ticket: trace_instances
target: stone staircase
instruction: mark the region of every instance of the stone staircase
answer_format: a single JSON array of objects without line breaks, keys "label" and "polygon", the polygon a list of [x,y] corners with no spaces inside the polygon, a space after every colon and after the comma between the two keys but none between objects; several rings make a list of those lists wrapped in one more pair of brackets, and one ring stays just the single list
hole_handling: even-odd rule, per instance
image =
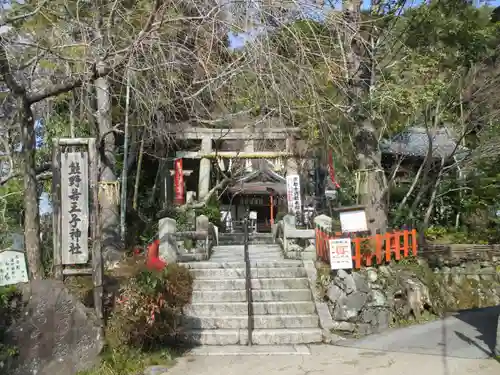
[{"label": "stone staircase", "polygon": [[[319,326],[319,321],[306,273],[302,261],[284,259],[278,245],[268,244],[250,244],[249,251],[251,273],[253,320],[252,343],[256,345],[279,345],[317,343],[322,341],[322,332]],[[248,304],[245,285],[246,266],[244,260],[244,245],[222,245],[214,248],[210,261],[183,263],[195,277],[192,303],[185,311],[182,323],[188,340],[193,344],[212,345],[248,345]]]}]

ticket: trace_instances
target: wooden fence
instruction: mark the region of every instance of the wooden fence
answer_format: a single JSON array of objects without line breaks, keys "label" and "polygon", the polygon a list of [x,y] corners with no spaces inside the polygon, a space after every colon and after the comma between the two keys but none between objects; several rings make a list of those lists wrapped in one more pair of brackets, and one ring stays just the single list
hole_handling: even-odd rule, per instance
[{"label": "wooden fence", "polygon": [[333,233],[329,232],[318,226],[316,229],[316,249],[317,257],[330,265],[329,240],[337,238],[351,238],[353,267],[358,269],[364,266],[371,266],[375,263],[380,264],[391,261],[391,259],[399,260],[411,256],[416,256],[418,248],[417,239],[417,231],[414,229],[395,230],[382,234],[378,234],[374,236],[365,236],[353,234]]}]

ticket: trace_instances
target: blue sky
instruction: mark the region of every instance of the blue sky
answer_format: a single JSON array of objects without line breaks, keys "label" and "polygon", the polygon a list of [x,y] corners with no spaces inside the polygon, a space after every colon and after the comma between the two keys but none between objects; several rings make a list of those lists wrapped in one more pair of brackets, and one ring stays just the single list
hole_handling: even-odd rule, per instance
[{"label": "blue sky", "polygon": [[[231,32],[229,34],[230,48],[237,49],[243,47],[246,41],[257,35],[257,32],[250,33],[249,32],[236,34]],[[478,5],[483,5],[487,4],[491,6],[500,6],[500,0],[480,0],[473,0]],[[405,7],[414,7],[419,5],[423,3],[423,0],[408,0]],[[370,8],[371,0],[363,0],[363,8]],[[334,8],[339,10],[341,7],[341,1],[336,1]]]}]

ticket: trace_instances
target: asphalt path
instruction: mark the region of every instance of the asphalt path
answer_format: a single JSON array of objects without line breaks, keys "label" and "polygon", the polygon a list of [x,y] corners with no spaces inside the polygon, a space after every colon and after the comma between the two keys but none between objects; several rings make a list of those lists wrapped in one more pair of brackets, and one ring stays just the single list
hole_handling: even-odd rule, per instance
[{"label": "asphalt path", "polygon": [[492,358],[496,340],[496,332],[500,311],[500,306],[471,310],[454,313],[442,319],[424,324],[389,330],[383,333],[360,339],[350,339],[339,343],[339,345],[347,347],[385,351],[432,355],[461,358],[476,359]]}]

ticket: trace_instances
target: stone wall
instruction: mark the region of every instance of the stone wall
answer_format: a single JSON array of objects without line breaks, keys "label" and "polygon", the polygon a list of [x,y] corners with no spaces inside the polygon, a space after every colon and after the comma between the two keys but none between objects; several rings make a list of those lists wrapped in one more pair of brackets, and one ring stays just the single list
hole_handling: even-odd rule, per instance
[{"label": "stone wall", "polygon": [[488,251],[471,251],[470,247],[463,251],[454,252],[423,251],[423,258],[406,260],[373,268],[365,268],[358,271],[331,271],[324,265],[318,265],[318,285],[320,293],[328,304],[334,323],[334,330],[345,335],[364,335],[379,332],[393,326],[399,326],[433,319],[448,311],[500,305],[500,258]]}]

